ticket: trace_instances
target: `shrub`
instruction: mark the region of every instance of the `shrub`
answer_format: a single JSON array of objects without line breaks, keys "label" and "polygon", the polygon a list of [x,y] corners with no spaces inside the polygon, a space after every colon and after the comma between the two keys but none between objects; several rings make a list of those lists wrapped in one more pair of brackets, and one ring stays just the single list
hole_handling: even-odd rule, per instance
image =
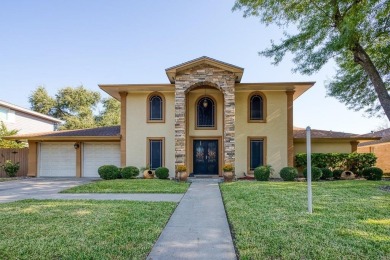
[{"label": "shrub", "polygon": [[267,166],[262,166],[255,168],[254,173],[255,179],[258,181],[268,181],[272,171],[272,167],[269,165],[265,165]]},{"label": "shrub", "polygon": [[177,168],[177,172],[185,172],[187,170],[185,165],[178,165]]},{"label": "shrub", "polygon": [[321,179],[331,179],[329,178],[333,177],[333,172],[328,168],[321,168],[321,170],[322,174]]},{"label": "shrub", "polygon": [[[322,174],[322,172],[320,168],[316,167],[312,167],[312,179],[313,181],[317,181],[321,178]],[[303,172],[304,177],[307,179],[307,168],[305,168]]]},{"label": "shrub", "polygon": [[20,166],[19,162],[14,163],[10,160],[6,160],[4,164],[2,167],[6,173],[8,177],[16,177],[16,173],[17,173],[20,167]]},{"label": "shrub", "polygon": [[[377,159],[375,155],[371,153],[312,153],[312,166],[322,168],[330,168],[335,169],[340,168],[352,171],[358,174],[365,168],[371,167],[375,165]],[[295,156],[296,167],[307,167],[307,153],[300,153]]]},{"label": "shrub", "polygon": [[367,179],[368,180],[381,180],[383,175],[383,170],[377,167],[371,167],[363,170],[362,173],[363,177]]},{"label": "shrub", "polygon": [[167,179],[169,176],[169,169],[165,167],[158,167],[155,171],[155,175],[160,179]]},{"label": "shrub", "polygon": [[298,170],[296,168],[292,167],[285,167],[281,169],[280,173],[280,177],[285,181],[294,181],[294,180],[298,175]]},{"label": "shrub", "polygon": [[336,179],[340,179],[342,172],[344,171],[340,169],[335,169],[333,172],[333,178]]},{"label": "shrub", "polygon": [[107,180],[111,179],[115,179],[119,178],[120,174],[119,168],[117,166],[113,165],[104,165],[98,168],[98,172],[101,178]]},{"label": "shrub", "polygon": [[121,172],[122,178],[128,179],[133,178],[139,175],[139,169],[136,167],[132,166],[129,166],[122,168]]},{"label": "shrub", "polygon": [[223,171],[226,172],[231,172],[235,169],[234,168],[232,164],[225,164],[223,167]]}]

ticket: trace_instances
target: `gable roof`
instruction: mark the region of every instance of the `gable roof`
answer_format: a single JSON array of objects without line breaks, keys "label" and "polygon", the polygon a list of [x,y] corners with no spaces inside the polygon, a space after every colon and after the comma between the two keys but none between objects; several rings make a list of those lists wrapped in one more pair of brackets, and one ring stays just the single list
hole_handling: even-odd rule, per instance
[{"label": "gable roof", "polygon": [[170,67],[166,69],[166,73],[171,84],[174,84],[175,82],[176,73],[180,71],[186,70],[193,67],[198,66],[202,64],[206,64],[210,65],[232,72],[236,75],[236,79],[235,82],[238,83],[240,82],[243,74],[244,68],[243,68],[221,61],[205,56],[204,56],[197,58],[171,67]]},{"label": "gable roof", "polygon": [[59,140],[57,141],[64,140],[109,140],[120,140],[121,135],[120,134],[120,126],[118,125],[116,126],[111,126],[92,128],[86,129],[68,130],[64,130],[52,132],[46,132],[27,134],[23,134],[4,137],[4,139],[13,140],[33,140],[40,141]]},{"label": "gable roof", "polygon": [[[361,135],[357,134],[340,132],[323,130],[313,129],[311,129],[311,136],[312,140],[321,141],[329,141],[333,139],[333,140],[338,141],[344,140],[345,141],[355,141],[374,140],[378,140],[380,137],[373,135],[374,136]],[[306,129],[302,128],[294,127],[294,140],[301,141],[307,140],[306,139]]]},{"label": "gable roof", "polygon": [[13,104],[0,100],[0,106],[5,107],[9,109],[21,112],[37,117],[50,121],[54,123],[63,123],[63,121],[59,119],[37,112],[17,106]]},{"label": "gable roof", "polygon": [[371,141],[362,143],[358,145],[360,147],[372,145],[385,143],[390,142],[390,128],[389,128],[382,130],[365,134],[365,136],[376,136],[381,138],[378,140]]}]

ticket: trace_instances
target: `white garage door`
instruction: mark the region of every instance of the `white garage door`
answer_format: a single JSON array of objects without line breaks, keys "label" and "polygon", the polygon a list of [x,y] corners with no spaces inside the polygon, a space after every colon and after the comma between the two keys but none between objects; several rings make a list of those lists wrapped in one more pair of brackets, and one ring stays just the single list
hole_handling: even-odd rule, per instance
[{"label": "white garage door", "polygon": [[38,177],[76,177],[76,151],[74,148],[74,143],[41,143],[40,147],[39,172]]},{"label": "white garage door", "polygon": [[98,168],[103,165],[113,165],[120,166],[120,143],[106,143],[102,142],[100,143],[84,143],[83,156],[83,170],[82,177],[100,177],[98,173]]}]

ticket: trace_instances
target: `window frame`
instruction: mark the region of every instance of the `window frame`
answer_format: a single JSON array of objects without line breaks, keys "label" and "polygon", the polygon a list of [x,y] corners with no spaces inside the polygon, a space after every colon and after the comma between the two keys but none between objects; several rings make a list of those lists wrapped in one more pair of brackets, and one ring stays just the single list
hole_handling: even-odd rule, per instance
[{"label": "window frame", "polygon": [[[153,92],[148,95],[146,105],[147,109],[147,113],[146,122],[149,123],[165,123],[165,117],[166,105],[165,98],[163,94],[159,92]],[[159,96],[161,98],[162,104],[161,108],[162,110],[162,119],[160,120],[154,120],[150,118],[151,114],[151,98],[155,96]]]},{"label": "window frame", "polygon": [[[153,141],[161,141],[162,143],[162,151],[161,160],[162,164],[161,167],[165,167],[165,138],[163,137],[147,137],[146,146],[146,166],[147,166],[151,167],[151,163],[150,158],[151,154],[150,153],[150,142]],[[156,169],[151,169],[151,168],[149,169],[154,170]]]},{"label": "window frame", "polygon": [[[202,95],[196,99],[195,106],[195,130],[217,130],[217,123],[218,125],[217,116],[217,104],[216,100],[213,96],[207,95]],[[211,127],[199,127],[198,124],[198,103],[204,98],[208,97],[214,104],[213,119],[214,117],[214,125]]]},{"label": "window frame", "polygon": [[[259,91],[254,91],[256,92],[252,92],[248,95],[248,99],[247,104],[248,102],[247,109],[247,117],[248,123],[266,123],[267,113],[267,101],[266,97],[264,93]],[[260,96],[262,98],[263,102],[262,106],[263,108],[263,118],[261,119],[251,119],[251,100],[253,96],[257,96],[256,95]]]},{"label": "window frame", "polygon": [[247,173],[250,174],[254,174],[254,170],[251,170],[251,164],[250,166],[251,160],[251,141],[254,140],[262,140],[263,142],[263,165],[267,165],[267,137],[263,136],[248,136],[247,139]]}]

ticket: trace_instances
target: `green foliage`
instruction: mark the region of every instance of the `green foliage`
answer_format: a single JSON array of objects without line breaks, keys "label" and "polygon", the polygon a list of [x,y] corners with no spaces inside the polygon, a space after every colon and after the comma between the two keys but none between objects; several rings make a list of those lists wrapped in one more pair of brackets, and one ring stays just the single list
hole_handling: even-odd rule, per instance
[{"label": "green foliage", "polygon": [[1,166],[4,170],[6,173],[8,177],[16,177],[16,175],[19,169],[20,169],[20,165],[19,162],[14,163],[10,160],[6,160],[4,164],[4,165]]},{"label": "green foliage", "polygon": [[18,148],[22,148],[27,147],[27,143],[23,142],[17,142],[13,140],[6,140],[1,137],[16,135],[18,132],[18,130],[8,130],[5,124],[1,120],[0,129],[0,148],[14,148],[12,149]]},{"label": "green foliage", "polygon": [[122,168],[121,171],[120,170],[122,178],[127,179],[134,178],[139,175],[139,169],[136,167],[132,166],[129,166]]},{"label": "green foliage", "polygon": [[296,66],[293,71],[308,75],[318,72],[329,60],[334,60],[338,66],[337,75],[327,82],[328,95],[335,97],[352,109],[357,110],[365,108],[367,113],[374,114],[382,105],[388,118],[390,114],[390,97],[388,91],[390,84],[390,67],[388,62],[390,58],[390,32],[389,28],[390,2],[381,0],[365,1],[325,1],[315,0],[311,1],[291,0],[268,1],[262,0],[237,0],[232,10],[243,10],[244,17],[253,16],[259,17],[261,22],[267,25],[274,24],[285,29],[284,36],[280,43],[271,42],[271,47],[261,51],[260,55],[273,59],[273,64],[277,65],[282,61],[286,54],[290,53],[294,55],[293,61]]},{"label": "green foliage", "polygon": [[103,110],[97,117],[96,115],[96,121],[97,125],[101,126],[105,126],[118,125],[120,124],[120,112],[119,114],[120,108],[120,102],[117,100],[113,98],[107,98],[102,100]]},{"label": "green foliage", "polygon": [[157,178],[162,179],[168,179],[169,175],[169,169],[165,167],[158,167],[155,171],[155,176],[156,174]]},{"label": "green foliage", "polygon": [[[322,174],[322,172],[320,168],[316,167],[312,167],[312,181],[317,181],[321,178]],[[307,168],[305,168],[303,172],[304,177],[307,179]]]},{"label": "green foliage", "polygon": [[341,175],[343,171],[344,170],[339,169],[335,169],[334,171],[333,169],[333,178],[336,179],[340,179]]},{"label": "green foliage", "polygon": [[268,181],[273,170],[271,165],[264,165],[266,166],[262,166],[255,168],[254,172],[254,176],[257,181]]},{"label": "green foliage", "polygon": [[232,164],[225,164],[223,167],[223,171],[226,172],[230,172],[234,170],[234,168]]},{"label": "green foliage", "polygon": [[285,181],[294,181],[295,179],[298,175],[298,170],[296,168],[292,167],[285,167],[281,169],[280,173],[280,177]]},{"label": "green foliage", "polygon": [[[118,125],[120,118],[120,103],[113,98],[101,99],[100,93],[95,91],[90,91],[82,86],[74,88],[70,87],[59,89],[54,98],[49,96],[45,88],[41,86],[39,87],[30,95],[29,100],[32,111],[33,110],[65,121],[65,124],[60,127],[60,129],[77,129],[90,128],[100,126]],[[101,101],[104,109],[99,113],[101,114],[96,115],[96,110]]]},{"label": "green foliage", "polygon": [[321,168],[321,170],[322,174],[321,179],[329,179],[333,177],[333,172],[328,168]]},{"label": "green foliage", "polygon": [[104,165],[98,168],[98,173],[102,179],[108,180],[112,179],[116,179],[119,178],[120,174],[119,168],[117,166],[113,165]]},{"label": "green foliage", "polygon": [[[320,168],[329,168],[333,169],[337,168],[351,171],[358,174],[365,168],[371,167],[375,165],[377,157],[372,153],[312,153],[312,166]],[[307,167],[307,157],[306,153],[300,153],[295,156],[295,163],[297,167]]]},{"label": "green foliage", "polygon": [[369,168],[365,168],[362,172],[363,177],[367,179],[368,180],[381,180],[383,175],[383,173],[382,169],[375,167],[371,167]]}]

